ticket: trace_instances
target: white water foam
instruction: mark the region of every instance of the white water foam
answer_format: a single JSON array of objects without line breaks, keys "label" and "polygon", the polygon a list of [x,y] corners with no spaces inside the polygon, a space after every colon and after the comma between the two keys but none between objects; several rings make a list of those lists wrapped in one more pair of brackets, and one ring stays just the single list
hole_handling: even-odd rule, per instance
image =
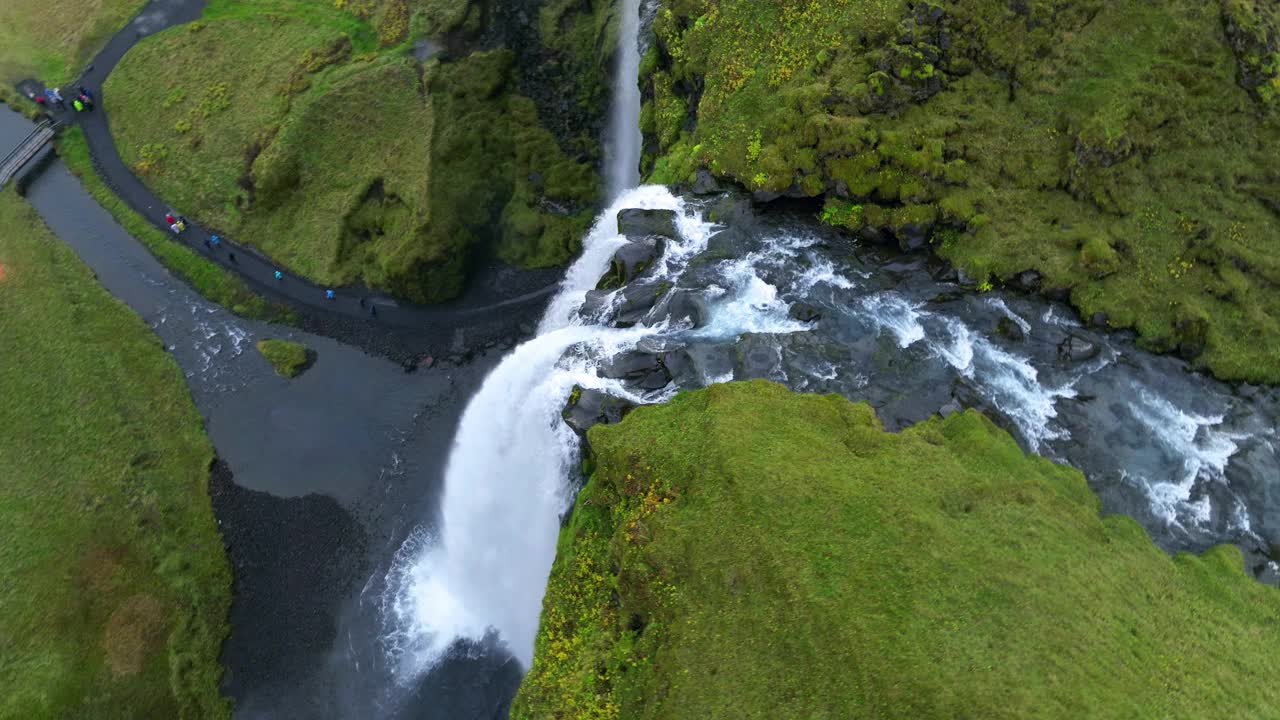
[{"label": "white water foam", "polygon": [[862,298],[861,305],[871,319],[881,330],[886,329],[893,333],[897,339],[899,347],[904,349],[925,338],[925,331],[920,322],[921,314],[917,305],[913,305],[896,293],[882,292]]},{"label": "white water foam", "polygon": [[1248,437],[1220,428],[1226,417],[1222,415],[1202,415],[1180,409],[1147,387],[1137,385],[1129,409],[1137,420],[1145,425],[1174,470],[1175,476],[1169,479],[1139,478],[1156,514],[1169,525],[1184,526],[1187,521],[1196,526],[1210,520],[1212,510],[1207,495],[1195,501],[1191,500],[1195,484],[1200,480],[1226,482],[1226,466],[1239,447],[1238,442]]}]

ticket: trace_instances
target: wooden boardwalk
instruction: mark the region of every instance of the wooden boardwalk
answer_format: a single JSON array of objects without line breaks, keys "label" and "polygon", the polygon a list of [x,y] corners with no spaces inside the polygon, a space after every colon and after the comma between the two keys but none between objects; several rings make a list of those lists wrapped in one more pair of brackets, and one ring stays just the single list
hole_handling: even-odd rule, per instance
[{"label": "wooden boardwalk", "polygon": [[19,171],[25,164],[35,157],[37,153],[51,141],[55,135],[58,122],[50,120],[46,120],[39,125],[11,152],[6,156],[0,166],[0,190],[4,187]]}]

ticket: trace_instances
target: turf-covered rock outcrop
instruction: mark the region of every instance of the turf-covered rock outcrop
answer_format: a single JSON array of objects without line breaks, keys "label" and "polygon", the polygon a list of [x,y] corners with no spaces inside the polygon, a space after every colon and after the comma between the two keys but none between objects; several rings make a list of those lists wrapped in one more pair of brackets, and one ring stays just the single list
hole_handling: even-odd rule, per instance
[{"label": "turf-covered rock outcrop", "polygon": [[1099,515],[1099,504],[1079,472],[1023,453],[1006,433],[972,410],[928,421],[896,434],[884,432],[870,407],[835,396],[800,395],[761,380],[683,393],[665,406],[639,407],[619,423],[590,429],[593,470],[562,533],[544,605],[535,659],[512,710],[512,718],[864,718],[1120,718],[1265,717],[1277,706],[1275,642],[1280,639],[1280,594],[1245,575],[1238,550],[1221,546],[1202,555],[1167,556],[1130,518]]},{"label": "turf-covered rock outcrop", "polygon": [[489,3],[476,0],[343,0],[335,2],[212,0],[201,21],[149,37],[128,53],[108,80],[103,97],[121,154],[156,192],[183,212],[262,249],[293,272],[327,284],[364,283],[416,301],[439,301],[458,295],[475,263],[493,256],[525,268],[560,265],[574,255],[598,201],[598,129],[606,110],[612,3]]},{"label": "turf-covered rock outcrop", "polygon": [[1086,315],[1105,312],[1112,326],[1136,328],[1152,349],[1179,352],[1225,378],[1280,381],[1280,168],[1274,160],[1280,140],[1280,13],[1274,3],[1240,0],[1107,3],[1099,0],[982,0],[922,1],[665,0],[654,22],[655,44],[642,65],[648,172],[658,181],[693,183],[699,171],[734,180],[767,199],[783,194],[824,199],[823,219],[870,240],[916,249],[930,245],[979,284],[1007,280],[1035,268],[1045,289],[1066,289]]}]

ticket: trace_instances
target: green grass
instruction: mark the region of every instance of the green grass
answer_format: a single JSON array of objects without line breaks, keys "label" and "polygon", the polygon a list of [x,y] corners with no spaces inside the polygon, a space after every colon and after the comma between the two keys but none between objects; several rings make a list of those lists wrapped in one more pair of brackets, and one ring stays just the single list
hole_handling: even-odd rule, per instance
[{"label": "green grass", "polygon": [[1134,327],[1150,349],[1180,352],[1222,378],[1280,382],[1280,176],[1274,160],[1280,129],[1280,11],[1265,2],[1177,0],[1164,4],[1029,0],[1022,15],[1003,0],[961,0],[936,6],[942,19],[931,22],[932,4],[889,0],[804,3],[793,0],[683,0],[666,4],[655,25],[660,47],[644,63],[651,96],[642,118],[645,134],[661,150],[648,158],[655,181],[685,181],[699,166],[758,190],[828,197],[828,219],[851,228],[899,228],[921,218],[960,232],[933,235],[938,251],[978,280],[1008,278],[1032,267],[1043,272],[1047,287],[1071,288],[1073,302],[1085,313],[1106,312],[1113,327]]},{"label": "green grass", "polygon": [[145,0],[61,0],[52,3],[41,0],[5,0],[0,6],[0,83],[6,90],[16,81],[29,77],[36,77],[56,85],[74,80],[81,69],[115,32],[145,4]]},{"label": "green grass", "polygon": [[975,411],[923,422],[898,434],[884,433],[871,408],[836,396],[800,395],[762,380],[682,393],[665,406],[640,407],[616,425],[591,429],[594,470],[561,537],[546,596],[534,662],[513,707],[512,718],[1254,718],[1274,716],[1280,691],[1268,680],[1280,667],[1273,649],[1280,638],[1280,593],[1246,575],[1239,550],[1225,545],[1199,555],[1167,556],[1129,517],[1099,517],[1099,504],[1079,472],[1021,452],[1012,438]]},{"label": "green grass", "polygon": [[296,342],[277,339],[264,339],[257,341],[256,346],[260,353],[268,360],[279,375],[288,378],[294,378],[301,374],[310,365],[312,352],[304,345]]},{"label": "green grass", "polygon": [[460,292],[471,260],[488,252],[525,267],[561,264],[571,258],[595,202],[597,181],[590,165],[567,157],[528,101],[513,90],[513,67],[506,51],[479,52],[422,67],[407,53],[409,41],[422,33],[463,32],[480,17],[469,2],[389,0],[382,3],[214,0],[199,23],[155,35],[132,49],[109,79],[104,94],[121,155],[165,201],[235,238],[259,247],[291,271],[331,286],[361,282],[418,301],[444,301]]},{"label": "green grass", "polygon": [[5,348],[0,370],[0,523],[4,536],[0,552],[0,716],[8,718],[229,717],[229,704],[219,694],[219,651],[227,629],[231,576],[206,492],[212,450],[179,369],[144,322],[97,285],[92,274],[13,192],[0,193],[0,334]]},{"label": "green grass", "polygon": [[63,131],[57,141],[59,156],[80,179],[83,186],[132,236],[144,244],[159,261],[204,297],[227,308],[241,316],[288,324],[296,322],[293,312],[285,306],[270,302],[250,289],[239,277],[187,247],[176,242],[167,234],[157,229],[119,199],[101,180],[94,169],[83,133],[77,126]]}]

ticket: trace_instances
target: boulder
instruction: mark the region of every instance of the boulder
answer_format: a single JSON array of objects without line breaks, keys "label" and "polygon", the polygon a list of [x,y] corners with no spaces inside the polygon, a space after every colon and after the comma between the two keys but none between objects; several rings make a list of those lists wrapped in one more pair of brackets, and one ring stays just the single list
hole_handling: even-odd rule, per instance
[{"label": "boulder", "polygon": [[583,388],[575,385],[562,412],[562,418],[578,435],[585,435],[589,428],[598,424],[611,424],[619,422],[635,406],[628,401],[597,390]]},{"label": "boulder", "polygon": [[1059,360],[1073,362],[1081,362],[1095,358],[1100,354],[1101,349],[1094,343],[1074,335],[1068,335],[1057,347]]},{"label": "boulder", "polygon": [[945,404],[939,409],[938,414],[945,418],[949,417],[964,410],[959,402],[959,401],[953,398]]},{"label": "boulder", "polygon": [[909,223],[896,228],[894,233],[897,239],[899,247],[905,252],[916,252],[928,248],[932,230],[932,224],[914,223]]},{"label": "boulder", "polygon": [[717,179],[706,168],[699,168],[696,172],[694,181],[691,187],[691,192],[696,195],[713,195],[728,191],[730,188]]},{"label": "boulder", "polygon": [[669,282],[650,282],[627,285],[619,293],[620,297],[616,306],[616,313],[614,317],[614,327],[629,328],[644,320],[652,310],[656,302],[667,293],[671,286]]},{"label": "boulder", "polygon": [[802,302],[798,302],[791,305],[788,312],[789,316],[794,319],[801,322],[815,322],[821,319],[823,315],[821,309],[808,303]]},{"label": "boulder", "polygon": [[996,332],[1001,336],[1013,341],[1020,342],[1025,340],[1025,333],[1020,325],[1010,317],[1001,317],[997,324]]},{"label": "boulder", "polygon": [[701,384],[701,379],[693,359],[689,352],[683,349],[664,352],[661,357],[662,363],[674,381],[681,387]]},{"label": "boulder", "polygon": [[669,210],[624,209],[618,213],[617,220],[618,232],[633,241],[653,236],[674,239],[678,237],[676,226],[676,212]]},{"label": "boulder", "polygon": [[661,356],[651,353],[633,351],[618,355],[601,366],[598,372],[603,377],[622,380],[634,385],[643,390],[656,390],[664,387],[671,382],[672,376],[665,365]]},{"label": "boulder", "polygon": [[1107,328],[1109,319],[1107,314],[1103,312],[1095,312],[1088,320],[1090,327],[1099,328]]},{"label": "boulder", "polygon": [[768,335],[752,334],[744,334],[736,347],[737,359],[734,378],[745,379],[781,379],[781,351],[776,338]]},{"label": "boulder", "polygon": [[596,289],[605,290],[615,289],[627,284],[643,273],[661,255],[665,248],[665,240],[657,236],[652,236],[628,242],[616,251],[605,274],[601,277]]},{"label": "boulder", "polygon": [[708,318],[708,312],[705,301],[701,294],[696,291],[687,289],[679,289],[662,298],[645,319],[645,325],[654,325],[666,319],[672,327],[684,325],[694,328],[703,326]]}]

